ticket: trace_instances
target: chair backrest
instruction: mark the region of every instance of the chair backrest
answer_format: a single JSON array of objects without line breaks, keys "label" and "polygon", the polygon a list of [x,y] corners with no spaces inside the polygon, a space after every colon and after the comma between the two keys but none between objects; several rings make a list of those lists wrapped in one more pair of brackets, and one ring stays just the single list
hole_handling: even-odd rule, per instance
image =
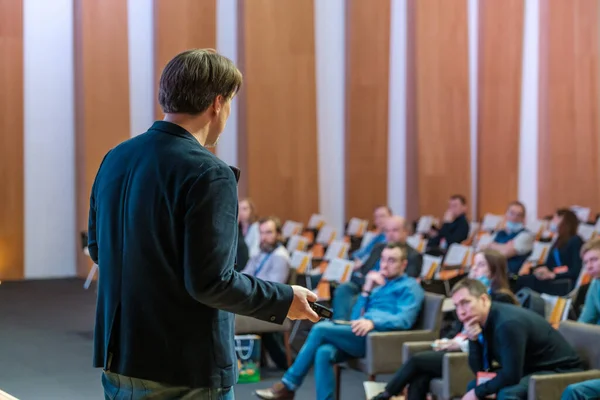
[{"label": "chair backrest", "polygon": [[418,330],[426,330],[438,332],[441,330],[442,318],[442,307],[444,299],[444,296],[437,294],[427,292],[426,291],[421,311],[413,329]]},{"label": "chair backrest", "polygon": [[571,321],[564,321],[560,323],[559,332],[564,336],[567,341],[576,351],[584,363],[586,368],[596,369],[600,368],[600,346],[597,345],[600,341],[600,326],[596,325],[579,323]]}]

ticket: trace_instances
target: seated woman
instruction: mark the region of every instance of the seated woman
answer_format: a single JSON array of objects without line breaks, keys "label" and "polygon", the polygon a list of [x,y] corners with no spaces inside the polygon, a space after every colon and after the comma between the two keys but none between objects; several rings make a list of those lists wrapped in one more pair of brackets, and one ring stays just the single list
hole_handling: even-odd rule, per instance
[{"label": "seated woman", "polygon": [[[575,213],[568,209],[558,209],[553,217],[550,226],[551,231],[558,235],[556,240],[550,249],[546,264],[547,265],[535,268],[531,274],[520,276],[517,281],[515,290],[517,291],[522,288],[527,287],[539,293],[544,293],[557,296],[565,296],[573,287],[577,281],[582,268],[582,262],[580,252],[584,241],[577,235],[579,221]],[[556,284],[557,279],[561,279],[564,284]]]},{"label": "seated woman", "polygon": [[248,198],[244,198],[239,201],[238,221],[240,230],[244,238],[244,240],[248,249],[248,257],[251,258],[259,254],[260,250],[259,246],[260,242],[258,224],[258,218],[255,209],[254,203]]},{"label": "seated woman", "polygon": [[[450,351],[468,351],[468,339],[462,332],[462,325],[457,319],[454,324],[456,328],[443,339],[434,341],[433,346],[434,350],[417,353],[402,366],[387,385],[384,392],[376,396],[371,400],[386,400],[398,395],[409,385],[407,400],[424,400],[427,396],[431,379],[442,377],[442,365],[445,352]],[[472,279],[478,279],[487,286],[492,300],[518,305],[518,301],[509,289],[507,271],[507,258],[496,250],[487,249],[476,254],[469,275]]]}]

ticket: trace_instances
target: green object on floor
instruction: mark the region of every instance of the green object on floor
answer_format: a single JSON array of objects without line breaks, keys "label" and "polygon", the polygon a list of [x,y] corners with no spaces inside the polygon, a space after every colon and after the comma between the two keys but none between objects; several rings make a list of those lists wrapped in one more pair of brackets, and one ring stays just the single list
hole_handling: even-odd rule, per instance
[{"label": "green object on floor", "polygon": [[261,344],[260,335],[235,335],[235,343],[239,374],[238,383],[253,383],[261,381],[260,374]]}]

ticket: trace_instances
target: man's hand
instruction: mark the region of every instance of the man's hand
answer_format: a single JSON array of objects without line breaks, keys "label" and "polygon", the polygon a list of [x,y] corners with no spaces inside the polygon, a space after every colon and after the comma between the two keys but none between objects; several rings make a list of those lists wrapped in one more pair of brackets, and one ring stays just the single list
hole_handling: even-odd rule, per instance
[{"label": "man's hand", "polygon": [[317,295],[304,287],[293,285],[292,287],[294,295],[287,317],[292,320],[300,320],[307,319],[315,323],[319,321],[320,317],[312,309],[309,304],[309,302],[316,302],[318,299]]},{"label": "man's hand", "polygon": [[473,318],[465,323],[465,328],[466,334],[469,339],[474,341],[478,340],[478,336],[482,331],[480,325]]},{"label": "man's hand", "polygon": [[371,320],[365,319],[361,319],[357,320],[351,321],[352,332],[357,336],[365,336],[371,331],[374,329],[374,324]]},{"label": "man's hand", "polygon": [[542,280],[548,280],[555,279],[555,274],[549,270],[546,266],[536,268],[533,272],[537,279]]},{"label": "man's hand", "polygon": [[354,260],[353,271],[356,271],[362,267],[363,263],[361,259],[357,258]]},{"label": "man's hand", "polygon": [[437,351],[457,351],[461,349],[459,343],[456,341],[452,339],[448,340],[444,341],[440,340],[436,340],[437,345],[433,348]]},{"label": "man's hand", "polygon": [[472,389],[463,396],[461,400],[478,400],[477,396],[475,395],[475,391],[476,390]]},{"label": "man's hand", "polygon": [[370,271],[367,275],[365,279],[365,283],[363,289],[363,290],[367,291],[371,291],[375,286],[381,286],[385,284],[385,279],[383,275],[379,272],[377,271]]},{"label": "man's hand", "polygon": [[455,217],[452,211],[451,210],[447,210],[444,215],[443,218],[444,223],[450,223],[454,221]]}]

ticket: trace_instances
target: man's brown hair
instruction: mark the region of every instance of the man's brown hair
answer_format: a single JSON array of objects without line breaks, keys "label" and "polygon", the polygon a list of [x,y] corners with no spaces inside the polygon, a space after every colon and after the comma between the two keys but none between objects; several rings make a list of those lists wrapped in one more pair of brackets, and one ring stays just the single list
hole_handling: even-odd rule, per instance
[{"label": "man's brown hair", "polygon": [[401,257],[400,261],[404,261],[407,260],[408,254],[408,245],[404,243],[393,242],[389,242],[385,247],[385,248],[390,249],[394,249],[398,248],[399,249],[401,253]]},{"label": "man's brown hair", "polygon": [[582,246],[581,251],[581,257],[583,258],[584,254],[588,252],[588,251],[595,250],[600,251],[600,236],[595,238],[588,241]]},{"label": "man's brown hair", "polygon": [[259,226],[270,221],[272,221],[275,225],[277,234],[281,234],[282,232],[282,226],[281,221],[278,217],[272,216],[267,216],[269,217],[264,217],[260,219],[259,218],[258,224],[259,222]]},{"label": "man's brown hair", "polygon": [[164,113],[178,113],[196,115],[205,111],[214,101],[216,97],[220,95],[225,99],[229,99],[237,93],[242,83],[242,75],[232,61],[210,49],[191,49],[178,54],[166,65],[161,75],[158,94],[158,100]]},{"label": "man's brown hair", "polygon": [[469,278],[465,278],[455,284],[451,291],[450,296],[451,297],[461,289],[467,289],[471,295],[475,297],[479,297],[484,294],[488,295],[488,289],[483,283],[478,280]]}]

